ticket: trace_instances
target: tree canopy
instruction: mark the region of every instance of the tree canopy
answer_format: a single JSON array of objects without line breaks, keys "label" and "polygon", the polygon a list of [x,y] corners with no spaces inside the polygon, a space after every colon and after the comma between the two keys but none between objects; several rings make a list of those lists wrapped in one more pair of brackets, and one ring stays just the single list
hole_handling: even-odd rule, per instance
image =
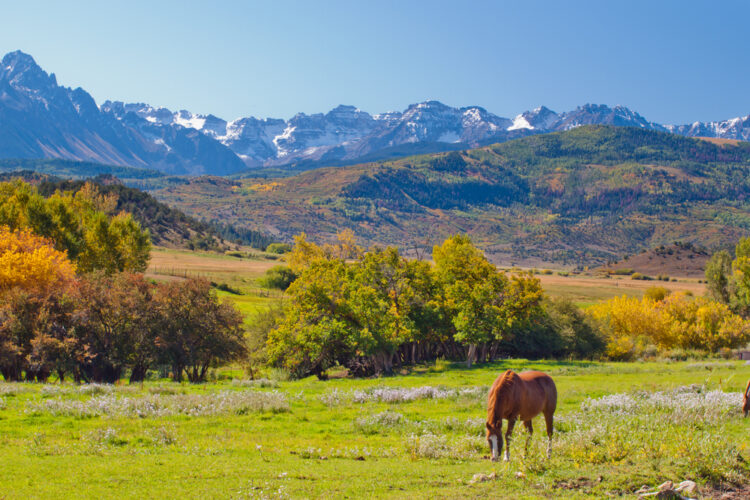
[{"label": "tree canopy", "polygon": [[127,271],[143,271],[147,267],[151,246],[149,233],[141,227],[131,214],[124,212],[115,213],[116,197],[101,194],[93,183],[88,183],[74,193],[57,191],[48,197],[42,196],[35,187],[19,180],[0,184],[0,224],[8,227],[11,231],[28,230],[49,240],[56,250],[66,253],[68,258],[75,263],[79,272],[102,270],[109,273]]}]

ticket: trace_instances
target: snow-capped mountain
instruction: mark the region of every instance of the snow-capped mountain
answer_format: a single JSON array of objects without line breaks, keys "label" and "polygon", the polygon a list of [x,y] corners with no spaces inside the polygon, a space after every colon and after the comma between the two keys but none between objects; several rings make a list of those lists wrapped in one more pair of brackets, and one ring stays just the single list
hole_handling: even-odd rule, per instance
[{"label": "snow-capped mountain", "polygon": [[245,169],[245,165],[229,148],[192,128],[176,127],[168,128],[153,126],[133,114],[116,115],[98,107],[92,97],[81,88],[72,89],[58,85],[55,75],[44,72],[29,55],[18,51],[7,54],[0,63],[0,158],[61,158],[110,164],[152,168],[174,173],[187,174],[213,173],[226,174]]},{"label": "snow-capped mountain", "polygon": [[566,130],[585,125],[605,125],[633,127],[664,131],[664,126],[648,121],[640,115],[623,106],[617,106],[613,108],[603,105],[586,104],[572,111],[559,114],[543,106],[516,116],[508,130],[532,130],[538,132],[546,132]]},{"label": "snow-capped mountain", "polygon": [[289,119],[244,117],[230,121],[211,115],[198,115],[185,110],[175,111],[142,103],[104,102],[100,107],[82,88],[72,89],[58,85],[55,75],[42,70],[29,55],[16,51],[6,55],[0,64],[0,158],[37,158],[52,157],[153,168],[172,173],[225,175],[248,168],[301,164],[338,164],[427,151],[443,151],[499,142],[528,135],[565,130],[584,125],[597,124],[643,128],[685,135],[750,140],[750,115],[719,122],[697,122],[690,125],[663,125],[649,121],[627,107],[587,104],[569,112],[557,113],[543,106],[508,119],[493,114],[480,107],[454,108],[434,100],[413,104],[405,110],[372,115],[353,106],[340,105],[327,113],[308,114],[300,113]]},{"label": "snow-capped mountain", "polygon": [[665,129],[673,133],[693,137],[712,137],[750,141],[750,115],[747,116],[734,118],[722,121],[702,122],[698,122],[688,125],[674,126],[676,125],[666,125]]}]

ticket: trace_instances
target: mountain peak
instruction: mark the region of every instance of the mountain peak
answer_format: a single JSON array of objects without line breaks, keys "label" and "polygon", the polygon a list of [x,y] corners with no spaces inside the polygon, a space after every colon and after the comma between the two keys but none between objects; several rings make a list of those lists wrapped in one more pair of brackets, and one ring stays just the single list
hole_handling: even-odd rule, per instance
[{"label": "mountain peak", "polygon": [[428,100],[419,103],[415,103],[408,106],[406,111],[432,109],[444,109],[449,107],[439,101],[435,100]]},{"label": "mountain peak", "polygon": [[0,79],[7,80],[15,85],[30,88],[42,86],[57,86],[57,82],[54,74],[47,74],[36,62],[32,56],[21,51],[17,50],[9,53],[4,56],[0,65]]},{"label": "mountain peak", "polygon": [[11,69],[17,66],[21,66],[28,67],[34,66],[38,67],[33,57],[30,55],[19,50],[18,50],[7,53],[2,60],[2,66],[6,69]]}]

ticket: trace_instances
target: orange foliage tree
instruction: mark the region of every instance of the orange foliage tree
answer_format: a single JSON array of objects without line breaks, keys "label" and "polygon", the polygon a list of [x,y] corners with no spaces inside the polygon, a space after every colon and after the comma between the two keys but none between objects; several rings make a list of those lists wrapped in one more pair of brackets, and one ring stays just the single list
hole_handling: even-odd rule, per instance
[{"label": "orange foliage tree", "polygon": [[28,230],[12,231],[6,226],[0,226],[0,291],[6,291],[16,287],[28,290],[45,291],[54,287],[58,288],[72,280],[75,274],[75,265],[69,261],[65,253],[55,249],[47,239],[35,235]]},{"label": "orange foliage tree", "polygon": [[58,362],[64,358],[56,355],[54,364],[48,355],[51,350],[62,350],[72,354],[70,331],[72,305],[65,295],[75,278],[75,265],[69,261],[65,253],[55,249],[50,241],[27,231],[12,231],[6,226],[0,226],[0,371],[6,380],[19,380],[23,375],[28,379],[45,380],[52,370],[62,370]]}]

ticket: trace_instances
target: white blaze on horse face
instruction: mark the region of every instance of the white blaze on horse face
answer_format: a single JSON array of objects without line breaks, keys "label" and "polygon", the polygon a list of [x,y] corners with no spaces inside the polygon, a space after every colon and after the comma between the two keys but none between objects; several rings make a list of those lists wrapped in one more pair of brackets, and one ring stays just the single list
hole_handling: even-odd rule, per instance
[{"label": "white blaze on horse face", "polygon": [[495,461],[499,458],[498,455],[499,455],[498,446],[498,437],[495,435],[491,435],[489,438],[491,443],[492,453],[492,460]]}]

